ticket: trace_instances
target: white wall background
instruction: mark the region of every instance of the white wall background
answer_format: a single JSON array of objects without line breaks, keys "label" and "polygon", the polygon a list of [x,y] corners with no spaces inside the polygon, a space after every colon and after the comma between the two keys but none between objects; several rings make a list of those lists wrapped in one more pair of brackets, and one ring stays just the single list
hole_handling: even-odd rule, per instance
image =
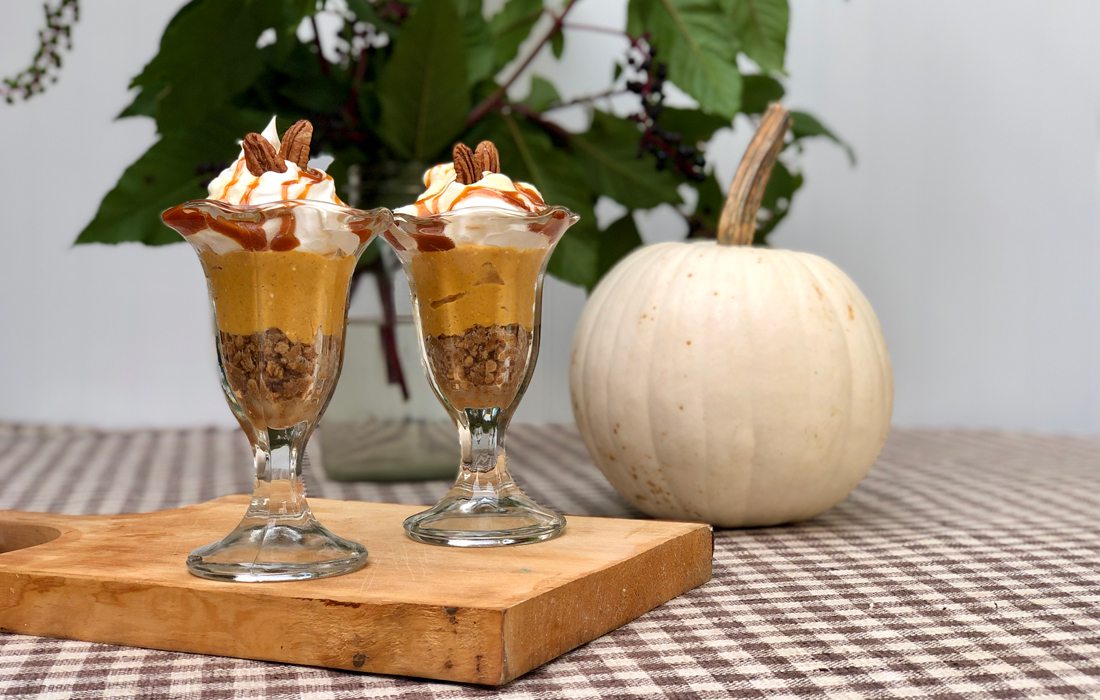
[{"label": "white wall background", "polygon": [[[876,307],[891,347],[897,380],[896,424],[966,426],[1100,434],[1100,40],[1100,3],[1089,0],[930,0],[915,2],[793,0],[788,104],[816,112],[855,146],[861,160],[853,170],[839,150],[823,143],[810,146],[804,160],[808,183],[774,243],[824,254],[852,275]],[[214,375],[204,284],[188,247],[71,247],[71,242],[121,172],[155,138],[151,122],[111,120],[127,101],[127,82],[155,52],[160,33],[179,2],[85,0],[73,52],[57,85],[45,95],[13,108],[0,105],[0,230],[4,243],[0,279],[0,419],[119,425],[231,423]],[[584,300],[580,291],[552,282],[547,291],[543,349],[535,381],[519,420],[569,420],[566,371],[572,328]],[[606,74],[591,67],[619,55],[622,46],[613,36],[575,36],[563,61],[543,60],[536,67],[571,95],[603,87]],[[40,16],[39,2],[7,3],[0,38],[0,75],[16,71],[30,57]],[[620,24],[626,0],[583,0],[575,21]],[[712,153],[723,181],[731,176],[745,138],[744,124],[738,134],[716,140]],[[644,220],[651,241],[680,235],[673,219],[658,211]]]}]

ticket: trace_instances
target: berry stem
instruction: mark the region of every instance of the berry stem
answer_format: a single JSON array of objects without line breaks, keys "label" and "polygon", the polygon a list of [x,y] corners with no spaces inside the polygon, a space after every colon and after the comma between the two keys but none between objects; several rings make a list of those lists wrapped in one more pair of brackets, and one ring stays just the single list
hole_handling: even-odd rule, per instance
[{"label": "berry stem", "polygon": [[513,111],[522,116],[545,131],[551,138],[560,143],[568,143],[572,134],[557,124],[544,118],[540,113],[521,103],[511,103],[507,106]]},{"label": "berry stem", "polygon": [[635,39],[629,34],[625,30],[582,23],[569,22],[562,24],[562,28],[568,30],[574,30],[605,34],[611,35],[627,39],[629,42]]},{"label": "berry stem", "polygon": [[477,123],[492,111],[501,107],[504,103],[507,91],[510,87],[530,65],[541,51],[561,29],[565,18],[579,0],[568,0],[567,4],[555,18],[550,30],[544,35],[529,54],[497,90],[488,96],[472,109],[466,120],[466,128],[470,127]]},{"label": "berry stem", "polygon": [[544,113],[556,110],[563,109],[575,106],[584,105],[603,99],[625,94],[630,91],[624,87],[613,87],[601,92],[577,97],[552,104],[543,111]]},{"label": "berry stem", "polygon": [[331,67],[324,55],[322,48],[317,20],[315,15],[311,14],[310,19],[313,35],[313,40],[320,67],[322,72],[325,76],[329,76],[331,72]]}]

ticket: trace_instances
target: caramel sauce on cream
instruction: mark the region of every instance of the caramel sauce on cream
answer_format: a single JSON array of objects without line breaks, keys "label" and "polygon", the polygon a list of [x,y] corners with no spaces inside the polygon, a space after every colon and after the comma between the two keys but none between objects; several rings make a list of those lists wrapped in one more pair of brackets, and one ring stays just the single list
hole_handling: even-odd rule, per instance
[{"label": "caramel sauce on cream", "polygon": [[244,249],[250,251],[259,251],[267,248],[267,237],[263,227],[263,221],[233,221],[211,216],[200,209],[189,208],[184,205],[178,205],[162,213],[162,220],[171,227],[186,237],[208,229],[225,236],[236,242]]},{"label": "caramel sauce on cream", "polygon": [[218,199],[225,200],[233,186],[238,182],[245,167],[245,159],[240,159],[235,166],[232,177],[223,189]]},{"label": "caramel sauce on cream", "polygon": [[[495,199],[526,212],[533,212],[544,205],[544,201],[535,189],[514,181],[515,191],[499,190],[494,188],[475,185],[471,185],[464,187],[462,192],[454,198],[447,210],[452,212],[458,203],[475,196],[482,196]],[[445,189],[431,196],[417,200],[414,204],[418,216],[426,217],[447,212],[440,211],[440,200],[448,191]]]},{"label": "caramel sauce on cream", "polygon": [[455,198],[452,203],[452,211],[456,204],[475,195],[486,196],[497,199],[527,211],[531,211],[528,200],[518,193],[485,188],[467,187],[464,191]]},{"label": "caramel sauce on cream", "polygon": [[256,178],[250,183],[242,197],[241,204],[249,204],[253,191],[258,187],[260,183],[260,179]]},{"label": "caramel sauce on cream", "polygon": [[294,233],[296,225],[296,219],[291,215],[281,217],[280,229],[271,241],[270,245],[271,251],[282,252],[289,251],[298,247],[301,243]]}]

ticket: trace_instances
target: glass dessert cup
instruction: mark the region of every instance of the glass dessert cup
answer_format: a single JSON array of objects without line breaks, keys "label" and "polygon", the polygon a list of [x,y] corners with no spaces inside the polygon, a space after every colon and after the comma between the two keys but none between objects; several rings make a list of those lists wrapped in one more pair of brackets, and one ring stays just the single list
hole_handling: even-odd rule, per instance
[{"label": "glass dessert cup", "polygon": [[457,480],[446,496],[431,509],[407,518],[403,525],[411,538],[424,543],[468,547],[481,547],[531,543],[553,538],[565,528],[565,518],[528,498],[510,476],[505,448],[505,434],[511,417],[530,380],[538,354],[543,274],[551,252],[566,229],[578,220],[576,215],[562,207],[547,207],[533,214],[493,208],[469,208],[458,214],[443,214],[420,218],[397,213],[385,237],[402,261],[410,287],[423,362],[434,392],[457,425],[461,456]]},{"label": "glass dessert cup", "polygon": [[385,230],[391,220],[388,210],[363,211],[321,202],[289,201],[253,206],[227,204],[213,200],[196,200],[174,207],[161,215],[165,223],[183,235],[197,252],[207,279],[213,312],[216,349],[222,389],[230,407],[252,446],[256,476],[251,501],[239,525],[221,540],[194,550],[186,561],[192,574],[209,579],[259,582],[317,578],[351,572],[366,564],[367,550],[360,544],[334,535],[315,519],[306,500],[301,468],[306,445],[329,400],[341,369],[349,286],[356,261],[375,233]]}]

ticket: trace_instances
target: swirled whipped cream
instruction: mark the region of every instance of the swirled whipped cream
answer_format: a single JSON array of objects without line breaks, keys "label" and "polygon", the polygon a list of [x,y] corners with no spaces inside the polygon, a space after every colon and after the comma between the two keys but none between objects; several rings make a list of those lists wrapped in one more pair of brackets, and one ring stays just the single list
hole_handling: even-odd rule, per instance
[{"label": "swirled whipped cream", "polygon": [[479,180],[466,185],[458,180],[453,161],[436,165],[426,171],[423,178],[425,192],[412,204],[396,209],[397,213],[423,217],[485,207],[524,212],[535,212],[545,207],[545,203],[539,191],[532,185],[516,181],[502,173],[483,171]]},{"label": "swirled whipped cream", "polygon": [[[240,251],[297,251],[331,255],[355,255],[372,234],[371,227],[361,217],[364,213],[346,207],[336,195],[333,179],[322,171],[308,165],[312,125],[304,119],[291,126],[283,136],[284,150],[273,117],[263,134],[246,134],[241,152],[236,161],[209,184],[209,199],[183,203],[162,213],[162,220],[180,233],[201,251],[218,255]],[[225,205],[245,206],[244,212]]]},{"label": "swirled whipped cream", "polygon": [[[333,178],[323,171],[312,168],[302,169],[292,160],[284,160],[286,172],[267,171],[258,176],[253,175],[247,167],[243,147],[235,162],[220,173],[208,186],[209,198],[231,204],[244,205],[254,205],[285,201],[298,200],[322,201],[339,205],[343,205],[336,192]],[[261,135],[272,145],[277,154],[281,144],[276,125],[276,120],[273,116]]]}]

